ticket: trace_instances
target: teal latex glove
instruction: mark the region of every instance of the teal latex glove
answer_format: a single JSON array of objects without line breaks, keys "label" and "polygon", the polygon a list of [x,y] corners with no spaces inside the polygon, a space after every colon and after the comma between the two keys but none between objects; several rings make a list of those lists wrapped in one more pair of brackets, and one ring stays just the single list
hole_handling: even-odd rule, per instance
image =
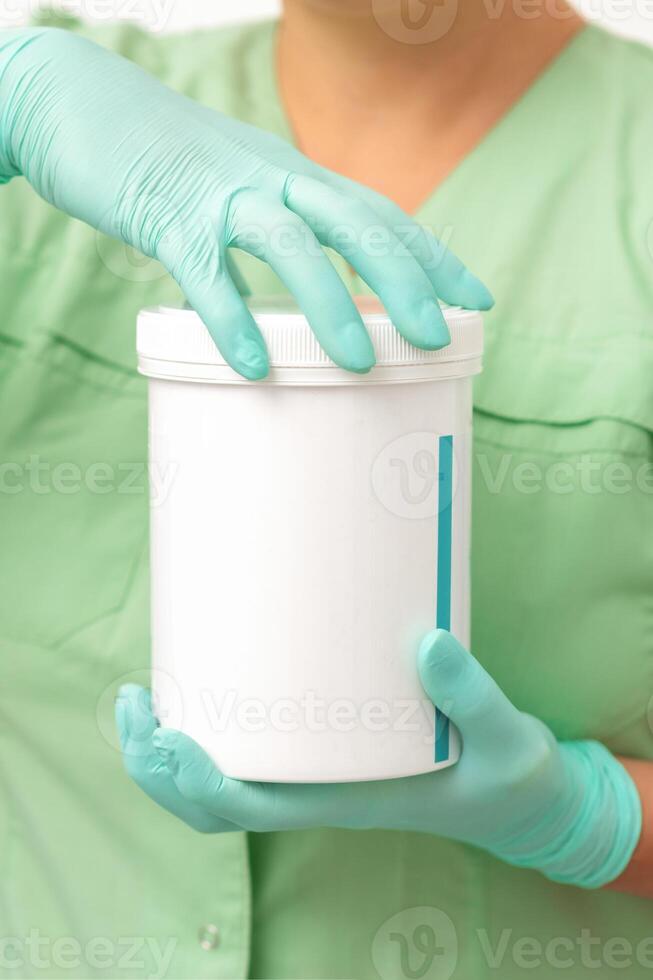
[{"label": "teal latex glove", "polygon": [[627,866],[641,831],[641,806],[636,788],[622,764],[598,741],[558,741],[541,721],[516,709],[475,659],[448,633],[439,629],[426,637],[419,652],[419,669],[423,685],[433,703],[445,711],[462,732],[463,753],[457,766],[431,774],[379,782],[298,785],[243,782],[224,777],[194,740],[174,730],[160,728],[152,712],[147,691],[132,684],[121,689],[115,708],[126,770],[151,798],[201,832],[221,832],[233,830],[270,831],[329,826],[356,829],[390,829],[426,832],[474,844],[515,865],[537,869],[556,881],[587,887],[599,887],[615,879]]},{"label": "teal latex glove", "polygon": [[415,346],[435,350],[450,341],[438,301],[484,310],[493,304],[488,290],[445,248],[386,198],[315,165],[283,140],[226,117],[172,91],[132,63],[70,32],[44,28],[0,32],[0,183],[22,174],[46,201],[163,263],[203,320],[224,357],[235,370],[251,380],[265,377],[269,364],[264,342],[234,282],[227,263],[227,248],[238,247],[269,263],[295,297],[323,348],[339,366],[362,373],[374,365],[374,350],[351,298],[321,246],[330,245],[342,254],[381,299],[400,333]]}]

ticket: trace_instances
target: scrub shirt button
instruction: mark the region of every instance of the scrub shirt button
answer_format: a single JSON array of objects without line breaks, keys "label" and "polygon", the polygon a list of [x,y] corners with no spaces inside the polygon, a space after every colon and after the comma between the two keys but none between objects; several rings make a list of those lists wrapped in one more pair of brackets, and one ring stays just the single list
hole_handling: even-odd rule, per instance
[{"label": "scrub shirt button", "polygon": [[220,935],[218,927],[214,924],[210,923],[200,927],[198,934],[198,939],[200,947],[206,951],[211,951],[217,948],[220,942]]}]

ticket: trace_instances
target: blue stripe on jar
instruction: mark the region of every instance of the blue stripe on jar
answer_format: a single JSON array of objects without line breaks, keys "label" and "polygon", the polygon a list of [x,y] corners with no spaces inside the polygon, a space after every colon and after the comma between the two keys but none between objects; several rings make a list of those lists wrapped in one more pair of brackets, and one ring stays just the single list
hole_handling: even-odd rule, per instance
[{"label": "blue stripe on jar", "polygon": [[[451,581],[452,547],[453,435],[439,436],[438,453],[438,494],[437,517],[437,583],[436,606],[436,626],[450,631],[451,621]],[[447,761],[449,757],[449,718],[436,708],[435,713],[435,763]]]}]

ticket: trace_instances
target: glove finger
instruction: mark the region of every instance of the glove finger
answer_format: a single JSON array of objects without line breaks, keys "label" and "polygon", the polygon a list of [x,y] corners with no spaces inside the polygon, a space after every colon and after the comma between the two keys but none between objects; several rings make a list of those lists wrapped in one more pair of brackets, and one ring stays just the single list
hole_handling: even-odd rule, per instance
[{"label": "glove finger", "polygon": [[[223,357],[234,370],[248,380],[260,380],[268,375],[269,363],[265,342],[235,283],[228,274],[230,260],[206,221],[205,226],[193,232],[184,228],[171,229],[158,249],[157,256],[178,283],[191,307],[198,313]],[[239,276],[239,285],[244,285],[244,280]]]},{"label": "glove finger", "polygon": [[479,751],[496,755],[497,750],[509,750],[520,737],[523,717],[477,660],[447,631],[439,629],[431,632],[424,638],[417,656],[421,681],[432,702],[449,717],[460,730],[467,745]]},{"label": "glove finger", "polygon": [[372,207],[380,219],[391,227],[424,270],[438,296],[446,303],[468,309],[489,310],[494,304],[494,299],[485,284],[469,271],[464,264],[429,231],[409,216],[390,199],[366,186],[335,173],[321,169],[317,177],[348,196],[365,202]]},{"label": "glove finger", "polygon": [[333,265],[328,259],[312,231],[300,217],[277,201],[269,200],[253,192],[243,192],[233,201],[230,216],[229,243],[246,251],[269,264],[293,295],[306,316],[318,342],[335,363],[348,370],[361,373],[368,371],[375,363],[374,349],[354,303]]},{"label": "glove finger", "polygon": [[152,710],[150,691],[135,684],[121,686],[115,707],[116,722],[126,771],[138,786],[155,802],[197,830],[212,833],[230,831],[241,829],[229,822],[220,820],[215,815],[183,798],[179,792],[170,773],[153,747],[152,738],[158,726]]},{"label": "glove finger", "polygon": [[152,710],[150,690],[135,684],[123,684],[120,689],[115,704],[115,717],[123,758],[144,758],[149,754],[151,737],[157,726],[157,722]]},{"label": "glove finger", "polygon": [[[169,770],[178,790],[185,799],[213,813],[220,818],[232,821],[249,830],[259,829],[258,823],[266,812],[266,797],[272,785],[246,782],[228,778],[220,771],[205,751],[192,738],[174,729],[159,728],[153,737],[153,743],[156,751]],[[266,825],[266,829],[278,829]]]},{"label": "glove finger", "polygon": [[246,782],[225,777],[201,747],[192,739],[176,730],[159,728],[153,738],[154,744],[170,769],[178,789],[187,799],[225,819],[229,819],[245,829],[256,832],[290,830],[325,827],[361,828],[379,826],[379,814],[394,811],[405,793],[400,781],[338,784],[286,784]]},{"label": "glove finger", "polygon": [[414,346],[427,349],[438,349],[450,342],[449,333],[432,285],[422,266],[389,227],[368,204],[332,189],[312,178],[297,176],[289,186],[286,205],[303,218],[322,244],[333,248],[346,258],[362,278],[379,297],[402,336]]}]

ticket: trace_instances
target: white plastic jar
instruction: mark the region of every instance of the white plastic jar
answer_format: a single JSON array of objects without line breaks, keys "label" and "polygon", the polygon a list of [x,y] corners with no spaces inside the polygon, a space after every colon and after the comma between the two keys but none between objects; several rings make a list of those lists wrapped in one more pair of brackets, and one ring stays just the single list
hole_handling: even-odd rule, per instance
[{"label": "white plastic jar", "polygon": [[226,365],[194,311],[161,307],[141,312],[138,323],[139,370],[149,377],[152,594],[152,679],[155,710],[162,724],[183,730],[202,745],[225,775],[249,780],[321,782],[391,778],[432,771],[455,763],[460,751],[458,733],[430,703],[419,682],[415,658],[422,635],[438,624],[468,644],[472,377],[481,369],[482,321],[477,312],[446,310],[452,343],[436,353],[417,350],[402,339],[375,300],[357,300],[377,353],[377,366],[367,375],[354,375],[336,367],[321,350],[301,313],[287,299],[249,303],[270,351],[271,372],[263,382],[246,382]]}]

